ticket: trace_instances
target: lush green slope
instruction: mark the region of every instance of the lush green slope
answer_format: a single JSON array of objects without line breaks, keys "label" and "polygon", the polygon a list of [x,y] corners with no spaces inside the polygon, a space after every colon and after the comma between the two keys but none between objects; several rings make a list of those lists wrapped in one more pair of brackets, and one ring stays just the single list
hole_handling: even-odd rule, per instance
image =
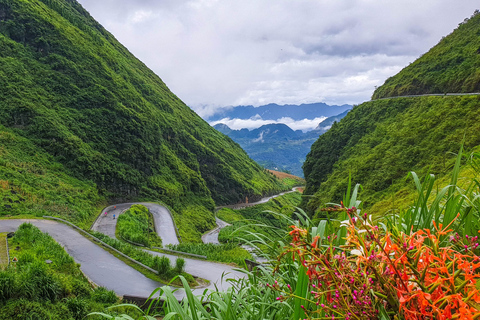
[{"label": "lush green slope", "polygon": [[[351,173],[353,182],[362,184],[364,188],[362,197],[367,209],[374,203],[398,193],[405,194],[409,192],[405,179],[409,171],[415,171],[421,176],[427,173],[441,175],[449,171],[449,167],[465,136],[466,151],[471,150],[480,144],[480,98],[476,96],[436,96],[416,98],[399,98],[367,102],[357,106],[344,118],[314,143],[303,167],[307,183],[303,203],[310,213],[318,212],[318,208],[326,202],[340,202],[346,189],[349,173]],[[480,45],[480,15],[476,15],[444,39],[435,47],[417,61],[390,79],[376,91],[375,97],[381,97],[402,94],[422,94],[439,91],[432,86],[422,84],[434,84],[441,88],[439,92],[454,92],[475,91],[478,83],[467,88],[465,84],[475,82],[478,72],[475,66],[480,64],[480,56],[476,51]],[[461,52],[464,58],[458,59]],[[382,211],[378,206],[375,210]]]},{"label": "lush green slope", "polygon": [[[0,122],[15,139],[20,139],[48,161],[37,163],[14,144],[6,148],[6,153],[21,154],[19,161],[42,167],[50,173],[50,167],[59,168],[78,183],[88,185],[92,192],[108,199],[160,199],[184,217],[179,217],[183,222],[195,216],[194,206],[204,206],[198,225],[191,230],[202,229],[213,224],[213,215],[209,213],[214,207],[214,202],[221,204],[238,202],[247,196],[251,199],[280,189],[278,182],[255,163],[232,141],[209,126],[170,91],[158,76],[132,55],[92,18],[76,1],[44,0],[0,0]],[[25,183],[33,193],[39,192],[34,181],[27,179]],[[0,178],[11,185],[13,177],[3,174],[6,169],[2,168]],[[0,210],[6,212],[3,202]],[[47,186],[44,192],[52,190]]]},{"label": "lush green slope", "polygon": [[394,76],[386,80],[384,84],[375,91],[373,95],[373,99],[395,96],[434,93],[457,93],[480,92],[480,15],[477,10],[470,19],[465,19],[453,33],[444,38],[434,47],[428,52]]}]

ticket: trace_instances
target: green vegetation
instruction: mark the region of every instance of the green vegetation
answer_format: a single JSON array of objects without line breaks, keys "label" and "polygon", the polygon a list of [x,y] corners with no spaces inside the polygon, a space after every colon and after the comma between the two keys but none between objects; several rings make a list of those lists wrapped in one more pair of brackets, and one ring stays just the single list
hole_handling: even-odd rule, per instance
[{"label": "green vegetation", "polygon": [[290,218],[295,211],[301,200],[301,194],[298,192],[292,192],[272,199],[265,203],[242,209],[235,210],[227,208],[223,208],[217,212],[217,217],[233,225],[224,228],[220,231],[219,238],[220,242],[244,243],[248,241],[256,240],[258,238],[253,234],[261,234],[270,240],[275,240],[279,238],[279,230],[282,234],[288,224],[288,220],[285,220],[285,216]]},{"label": "green vegetation", "polygon": [[148,208],[142,205],[132,205],[130,209],[118,217],[117,226],[117,234],[122,239],[149,247],[154,246],[162,247],[162,243],[154,228],[153,218],[149,212]]},{"label": "green vegetation", "polygon": [[[12,256],[18,259],[18,263],[13,263],[5,270],[0,272],[0,319],[73,319],[78,320],[84,318],[89,311],[102,310],[107,306],[117,302],[117,298],[114,292],[101,288],[94,289],[81,272],[78,264],[48,235],[43,233],[31,224],[22,224],[18,229],[14,237],[9,240],[10,244]],[[50,264],[45,263],[46,260],[51,260]]]},{"label": "green vegetation", "polygon": [[[350,173],[354,182],[363,185],[362,196],[364,208],[382,214],[398,205],[400,201],[406,206],[413,191],[412,186],[405,183],[405,175],[412,170],[423,176],[430,172],[441,178],[450,168],[463,140],[466,152],[473,151],[480,143],[480,114],[479,110],[480,100],[478,96],[437,96],[417,98],[400,98],[370,101],[357,106],[314,143],[303,167],[306,179],[305,197],[301,205],[311,214],[321,214],[318,210],[328,201],[340,201]],[[480,41],[477,35],[480,31],[480,16],[477,11],[470,19],[466,19],[455,31],[443,39],[428,52],[390,79],[374,92],[374,99],[400,95],[457,92],[478,92],[480,87],[479,58]]]},{"label": "green vegetation", "polygon": [[[172,266],[170,260],[166,257],[160,257],[147,252],[132,245],[109,237],[99,232],[92,232],[92,235],[119,251],[133,259],[159,272],[158,275],[139,266],[127,261],[121,257],[119,258],[144,274],[149,278],[156,281],[167,284],[170,283],[173,278],[180,274],[184,276],[192,286],[198,285],[192,275],[185,273],[182,268],[177,268],[177,266]],[[179,280],[172,282],[173,285],[180,285]],[[180,272],[176,272],[179,270],[183,270]]]},{"label": "green vegetation", "polygon": [[104,198],[100,196],[94,183],[77,179],[69,175],[61,164],[54,161],[53,157],[37,146],[32,142],[13,130],[0,125],[0,215],[9,215],[30,214],[35,216],[52,215],[58,215],[75,222],[81,226],[90,226],[94,211],[99,210]]},{"label": "green vegetation", "polygon": [[[315,143],[304,165],[307,184],[303,204],[311,215],[329,201],[339,202],[347,185],[350,173],[354,182],[362,184],[362,194],[365,209],[371,208],[373,204],[387,198],[400,197],[413,192],[411,186],[405,183],[405,175],[412,170],[421,176],[432,173],[441,177],[449,171],[463,140],[466,150],[471,150],[480,144],[480,117],[479,100],[475,95],[461,97],[437,97],[403,98],[367,102],[355,107],[342,121],[336,124]],[[389,208],[376,208],[380,212],[386,212]]]},{"label": "green vegetation", "polygon": [[458,28],[451,34],[445,37],[434,47],[428,52],[405,68],[396,75],[386,80],[382,86],[375,90],[372,99],[404,95],[411,95],[433,93],[459,93],[480,92],[480,41],[478,34],[480,31],[480,16],[477,10],[472,17],[459,24]]},{"label": "green vegetation", "polygon": [[[230,139],[213,129],[172,93],[156,75],[130,53],[75,1],[45,0],[18,1],[4,0],[0,5],[1,20],[0,25],[0,134],[2,141],[0,167],[1,192],[0,213],[4,215],[26,212],[34,215],[51,214],[58,215],[85,226],[92,221],[101,204],[114,198],[162,201],[172,208],[181,233],[193,236],[188,240],[198,240],[202,233],[214,226],[213,211],[215,205],[239,202],[246,197],[254,199],[281,189],[281,184],[255,163]],[[187,224],[193,215],[193,208],[200,208],[201,216]],[[4,155],[16,159],[12,162],[5,160]]]},{"label": "green vegetation", "polygon": [[245,259],[252,259],[251,254],[247,251],[239,246],[236,242],[232,242],[227,244],[215,244],[207,243],[209,244],[199,243],[184,243],[176,245],[169,245],[168,247],[169,249],[183,252],[206,256],[208,260],[220,262],[230,263],[234,263],[239,266],[243,266]]}]

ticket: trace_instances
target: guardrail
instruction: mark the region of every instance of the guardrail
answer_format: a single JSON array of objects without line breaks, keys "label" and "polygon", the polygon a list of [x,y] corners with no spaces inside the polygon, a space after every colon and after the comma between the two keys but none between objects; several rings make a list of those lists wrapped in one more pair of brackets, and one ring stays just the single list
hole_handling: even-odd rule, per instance
[{"label": "guardrail", "polygon": [[153,247],[151,248],[157,249],[168,252],[173,253],[190,256],[197,258],[204,259],[206,260],[207,258],[207,256],[200,255],[189,253],[174,250],[163,248],[157,247]]},{"label": "guardrail", "polygon": [[[207,257],[208,256],[194,254],[190,253],[173,250],[165,248],[157,247],[153,246],[150,248],[155,249],[156,249],[164,251],[171,253],[179,254],[189,256],[196,258],[205,259],[206,261]],[[150,247],[145,246],[145,245],[133,242],[128,240],[123,237],[121,237],[122,240],[133,245],[146,248],[148,249]]]},{"label": "guardrail", "polygon": [[82,233],[90,237],[99,243],[117,253],[123,257],[136,264],[156,274],[159,274],[159,272],[139,262],[118,250],[109,245],[80,228],[68,221],[64,220],[60,218],[49,216],[43,216],[43,218],[51,219],[60,221],[67,224],[75,229],[76,229]]},{"label": "guardrail", "polygon": [[432,94],[412,95],[407,95],[397,96],[387,97],[369,100],[372,101],[383,100],[399,98],[404,98],[419,97],[438,96],[463,96],[476,95],[480,95],[480,93],[435,93],[437,94],[433,93]]}]

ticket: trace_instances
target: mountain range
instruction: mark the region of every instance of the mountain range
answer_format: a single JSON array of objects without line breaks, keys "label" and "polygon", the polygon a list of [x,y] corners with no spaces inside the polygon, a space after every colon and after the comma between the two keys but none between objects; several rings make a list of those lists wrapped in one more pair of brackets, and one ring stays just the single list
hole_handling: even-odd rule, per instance
[{"label": "mountain range", "polygon": [[285,171],[293,174],[297,176],[303,177],[302,165],[307,154],[310,150],[311,145],[336,122],[343,118],[349,111],[348,109],[340,114],[328,118],[323,121],[313,130],[306,132],[299,130],[294,130],[284,124],[268,124],[252,130],[245,129],[233,130],[226,125],[221,123],[216,124],[214,128],[230,137],[244,149],[251,158],[267,169]]},{"label": "mountain range", "polygon": [[274,103],[256,107],[252,106],[237,106],[229,108],[222,108],[214,114],[203,118],[210,123],[220,121],[225,118],[234,119],[250,119],[255,117],[259,117],[264,120],[277,120],[283,118],[290,118],[294,120],[312,119],[322,117],[329,117],[337,115],[352,108],[352,105],[345,104],[340,106],[334,105],[330,105],[323,103],[315,103],[295,105],[279,105]]}]

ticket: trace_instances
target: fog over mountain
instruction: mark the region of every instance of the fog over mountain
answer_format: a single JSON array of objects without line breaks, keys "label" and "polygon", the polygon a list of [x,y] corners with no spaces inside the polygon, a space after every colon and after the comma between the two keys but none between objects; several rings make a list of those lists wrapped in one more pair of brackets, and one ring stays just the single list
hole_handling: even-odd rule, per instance
[{"label": "fog over mountain", "polygon": [[250,130],[255,129],[268,124],[285,124],[293,130],[300,130],[304,132],[313,130],[323,121],[328,118],[344,112],[352,108],[352,105],[331,106],[324,103],[318,103],[294,105],[278,105],[274,103],[257,107],[251,106],[238,106],[227,109],[227,108],[220,109],[218,112],[209,117],[204,117],[204,119],[214,126],[220,123],[226,125],[231,129],[237,130],[246,128]]}]

